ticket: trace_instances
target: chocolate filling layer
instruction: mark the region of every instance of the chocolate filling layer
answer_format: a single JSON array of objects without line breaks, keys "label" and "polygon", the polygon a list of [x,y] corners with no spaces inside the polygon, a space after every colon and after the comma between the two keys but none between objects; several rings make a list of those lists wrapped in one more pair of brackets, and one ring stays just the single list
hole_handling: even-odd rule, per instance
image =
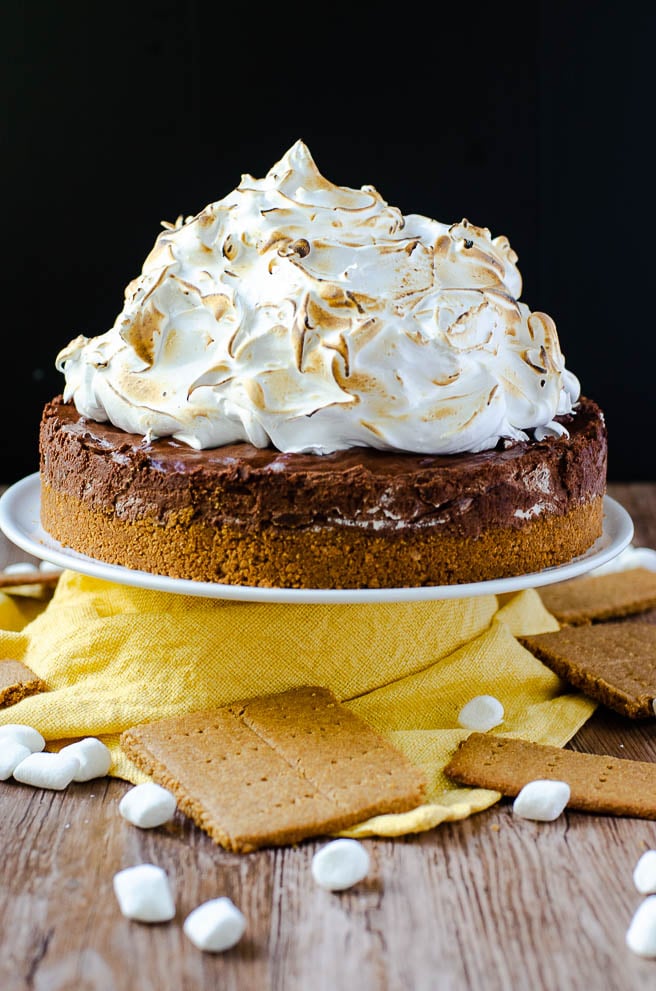
[{"label": "chocolate filling layer", "polygon": [[288,454],[243,443],[199,451],[168,438],[146,443],[143,437],[81,417],[72,403],[65,404],[59,395],[45,407],[40,431],[41,476],[54,490],[81,500],[93,511],[109,513],[128,523],[145,517],[165,523],[170,514],[190,509],[190,517],[213,527],[235,522],[246,530],[268,527],[303,528],[327,525],[390,532],[439,525],[441,532],[474,537],[492,525],[522,529],[528,521],[543,515],[563,515],[576,506],[589,502],[605,493],[607,445],[603,415],[595,402],[582,398],[574,414],[560,419],[570,436],[518,443],[506,449],[451,456],[428,456],[382,452],[362,447],[327,455]]}]

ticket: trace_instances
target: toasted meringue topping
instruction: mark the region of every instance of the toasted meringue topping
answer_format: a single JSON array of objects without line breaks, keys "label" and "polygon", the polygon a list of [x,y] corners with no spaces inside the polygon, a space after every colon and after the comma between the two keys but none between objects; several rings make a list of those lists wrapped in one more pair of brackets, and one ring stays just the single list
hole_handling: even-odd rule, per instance
[{"label": "toasted meringue topping", "polygon": [[554,321],[519,302],[521,279],[509,241],[465,220],[449,226],[420,215],[403,215],[369,185],[357,190],[331,184],[319,172],[305,144],[298,140],[262,180],[244,174],[237,188],[196,215],[165,224],[138,277],[127,286],[123,308],[111,330],[95,338],[78,337],[57,355],[57,367],[66,377],[64,395],[84,415],[151,439],[167,435],[199,449],[242,441],[287,452],[327,453],[354,446],[433,454],[485,450],[501,439],[524,440],[533,429],[543,438],[563,433],[553,417],[571,412],[580,394],[577,378],[565,369]]}]

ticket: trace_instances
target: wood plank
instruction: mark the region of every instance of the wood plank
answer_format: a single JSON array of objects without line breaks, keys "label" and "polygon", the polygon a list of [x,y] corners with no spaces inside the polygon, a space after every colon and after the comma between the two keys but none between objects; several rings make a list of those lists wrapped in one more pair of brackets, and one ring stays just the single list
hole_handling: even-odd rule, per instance
[{"label": "wood plank", "polygon": [[[624,945],[625,930],[641,899],[632,886],[631,873],[640,853],[656,843],[653,823],[568,812],[553,824],[514,820],[509,801],[466,820],[397,841],[367,840],[373,869],[364,883],[340,895],[321,890],[311,881],[310,862],[321,841],[246,855],[228,854],[179,814],[171,824],[152,831],[138,830],[119,817],[116,804],[129,785],[105,778],[53,794],[14,783],[0,783],[0,835],[4,866],[0,888],[0,916],[3,920],[0,986],[4,991],[154,991],[221,987],[227,991],[329,991],[357,987],[359,991],[512,990],[530,988],[534,991],[645,991],[656,983],[656,963],[632,955]],[[167,869],[176,892],[177,915],[173,922],[151,926],[122,919],[111,888],[114,871],[147,860]],[[200,953],[182,934],[183,916],[202,900],[228,893],[247,915],[248,929],[239,946],[219,956]],[[656,761],[653,726],[636,724],[599,710],[570,745],[578,749]],[[656,484],[611,485],[610,491],[633,516],[638,544],[656,547]],[[0,565],[27,557],[0,540]]]}]

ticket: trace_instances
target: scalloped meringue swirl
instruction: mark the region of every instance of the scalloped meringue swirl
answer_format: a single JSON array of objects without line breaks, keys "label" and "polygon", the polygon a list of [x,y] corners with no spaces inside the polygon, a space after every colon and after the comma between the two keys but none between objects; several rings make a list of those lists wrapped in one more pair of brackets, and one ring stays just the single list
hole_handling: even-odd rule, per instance
[{"label": "scalloped meringue swirl", "polygon": [[566,370],[553,320],[519,302],[521,279],[509,241],[465,220],[449,226],[420,215],[403,215],[370,186],[354,189],[334,185],[321,176],[305,144],[298,140],[262,180],[244,174],[237,189],[194,216],[164,226],[138,277],[126,288],[124,307],[110,331],[90,339],[80,335],[58,354],[56,364],[66,377],[64,396],[85,416],[152,439],[166,435],[199,449],[242,441],[287,452],[327,453],[356,446],[429,454],[447,454],[493,448],[501,438],[515,441],[564,432],[553,417],[571,412],[579,396],[579,381]]}]

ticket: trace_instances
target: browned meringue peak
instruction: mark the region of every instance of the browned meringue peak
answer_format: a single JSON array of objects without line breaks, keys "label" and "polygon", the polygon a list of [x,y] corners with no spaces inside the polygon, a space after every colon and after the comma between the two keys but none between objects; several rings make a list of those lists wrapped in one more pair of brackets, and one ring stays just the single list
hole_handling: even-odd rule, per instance
[{"label": "browned meringue peak", "polygon": [[126,288],[124,306],[113,327],[100,337],[75,339],[58,355],[57,366],[66,376],[65,396],[85,415],[149,437],[170,435],[200,449],[242,440],[287,451],[326,452],[360,445],[437,454],[488,448],[501,438],[522,439],[532,429],[550,430],[556,415],[570,412],[579,394],[578,380],[565,369],[554,321],[520,303],[521,278],[509,240],[464,219],[451,226],[389,206],[372,185],[355,189],[334,185],[320,174],[305,143],[298,140],[261,180],[245,173],[236,189],[193,216],[164,226],[137,279]]}]

